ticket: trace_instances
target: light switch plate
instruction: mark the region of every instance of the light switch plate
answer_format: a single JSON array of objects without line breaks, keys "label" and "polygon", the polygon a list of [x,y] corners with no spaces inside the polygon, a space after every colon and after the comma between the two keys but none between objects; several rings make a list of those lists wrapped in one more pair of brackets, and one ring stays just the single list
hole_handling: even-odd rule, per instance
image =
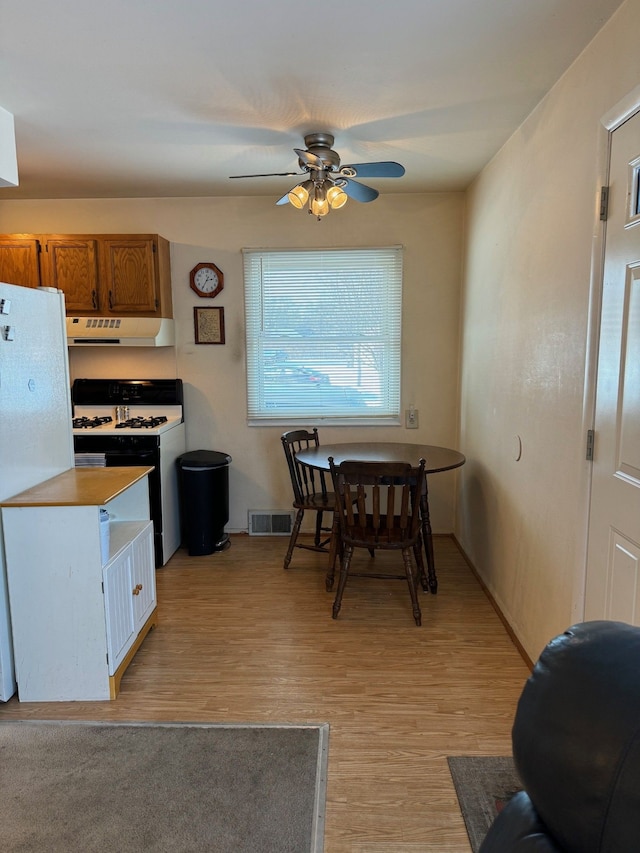
[{"label": "light switch plate", "polygon": [[405,427],[408,429],[417,429],[419,424],[418,414],[418,410],[414,408],[410,408],[405,411]]}]

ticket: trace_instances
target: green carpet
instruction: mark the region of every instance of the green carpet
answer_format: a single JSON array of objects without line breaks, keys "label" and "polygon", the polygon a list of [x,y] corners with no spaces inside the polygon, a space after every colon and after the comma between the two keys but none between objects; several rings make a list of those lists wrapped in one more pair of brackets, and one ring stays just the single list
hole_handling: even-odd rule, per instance
[{"label": "green carpet", "polygon": [[2,849],[16,853],[138,853],[145,850],[160,853],[321,853],[323,845],[328,725],[225,725],[172,723],[33,722],[0,722],[0,827]]}]

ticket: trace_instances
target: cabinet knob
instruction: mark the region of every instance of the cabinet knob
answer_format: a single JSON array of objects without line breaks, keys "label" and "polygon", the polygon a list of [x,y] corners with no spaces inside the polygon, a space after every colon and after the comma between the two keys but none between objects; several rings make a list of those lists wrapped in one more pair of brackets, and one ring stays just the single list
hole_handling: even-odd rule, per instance
[{"label": "cabinet knob", "polygon": [[132,594],[135,596],[139,595],[141,590],[143,589],[143,585],[141,584],[137,584],[135,588],[132,590]]}]

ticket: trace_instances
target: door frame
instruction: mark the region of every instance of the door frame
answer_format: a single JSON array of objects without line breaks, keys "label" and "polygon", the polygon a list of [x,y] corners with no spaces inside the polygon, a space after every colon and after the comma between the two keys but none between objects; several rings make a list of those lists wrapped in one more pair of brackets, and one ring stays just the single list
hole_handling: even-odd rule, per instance
[{"label": "door frame", "polygon": [[[594,223],[592,235],[591,266],[585,363],[585,378],[582,414],[582,436],[586,453],[586,441],[588,430],[595,429],[595,413],[598,359],[600,336],[600,321],[606,242],[606,221],[600,220],[601,188],[609,184],[610,158],[612,133],[628,119],[640,111],[640,84],[620,100],[602,116],[598,127],[596,177],[596,185],[594,189]],[[576,574],[572,599],[572,623],[584,620],[587,576],[588,545],[593,465],[587,461],[582,470],[583,516],[584,520],[579,557],[579,570]]]}]

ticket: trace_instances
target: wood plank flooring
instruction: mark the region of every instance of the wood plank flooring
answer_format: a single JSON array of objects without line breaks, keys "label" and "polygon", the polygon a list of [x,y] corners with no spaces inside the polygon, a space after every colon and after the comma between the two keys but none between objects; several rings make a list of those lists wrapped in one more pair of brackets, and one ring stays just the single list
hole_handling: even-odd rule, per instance
[{"label": "wood plank flooring", "polygon": [[[228,552],[192,558],[182,549],[157,574],[160,625],[150,633],[124,676],[119,696],[113,702],[21,703],[14,698],[0,707],[0,720],[19,719],[155,720],[229,722],[328,722],[330,726],[325,853],[469,853],[470,849],[446,762],[447,754],[510,754],[510,733],[516,703],[529,670],[451,538],[434,537],[439,586],[437,597],[421,592],[422,627],[415,627],[405,582],[351,578],[338,620],[331,619],[332,594],[325,592],[326,555],[296,549],[289,571],[282,570],[287,538],[236,535]],[[401,560],[399,554],[377,554],[377,565]],[[370,561],[365,551],[353,560]]]}]

